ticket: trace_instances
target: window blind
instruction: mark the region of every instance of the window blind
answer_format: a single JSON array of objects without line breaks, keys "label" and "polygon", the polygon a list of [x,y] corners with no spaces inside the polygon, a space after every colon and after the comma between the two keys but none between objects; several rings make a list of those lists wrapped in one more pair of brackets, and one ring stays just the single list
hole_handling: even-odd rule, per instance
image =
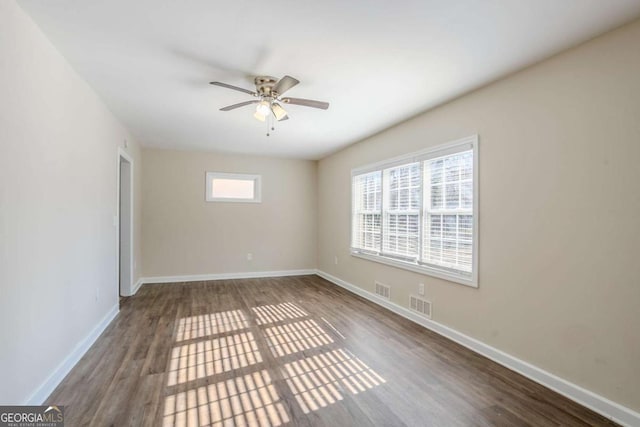
[{"label": "window blind", "polygon": [[382,253],[384,254],[416,260],[419,255],[420,221],[420,213],[422,201],[421,192],[421,163],[412,163],[384,170],[383,175],[384,192],[383,197],[384,205],[383,214]]},{"label": "window blind", "polygon": [[473,151],[466,152],[425,161],[425,185],[427,194],[424,205],[423,226],[424,231],[421,262],[427,263],[470,273],[472,268],[473,203]]},{"label": "window blind", "polygon": [[353,177],[353,190],[352,247],[362,250],[374,252],[379,252],[380,248],[381,236],[382,198],[381,176],[381,172],[378,171],[364,174]]},{"label": "window blind", "polygon": [[474,203],[476,197],[474,181],[477,172],[474,168],[477,137],[471,137],[464,140],[365,167],[352,172],[352,228],[351,249],[354,254],[364,254],[377,260],[399,266],[408,265],[411,269],[446,278],[452,277],[462,283],[475,285],[474,254],[477,218]]}]

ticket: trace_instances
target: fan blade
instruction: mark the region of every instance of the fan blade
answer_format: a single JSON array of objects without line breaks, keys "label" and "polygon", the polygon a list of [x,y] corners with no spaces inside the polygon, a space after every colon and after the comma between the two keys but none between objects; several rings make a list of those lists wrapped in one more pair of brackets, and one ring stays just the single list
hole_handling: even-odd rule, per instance
[{"label": "fan blade", "polygon": [[322,109],[326,110],[329,106],[329,103],[320,101],[312,100],[297,98],[284,98],[280,100],[287,104],[301,105],[304,106]]},{"label": "fan blade", "polygon": [[224,83],[215,81],[214,82],[210,82],[211,85],[214,85],[227,88],[230,89],[240,91],[254,96],[258,95],[255,92],[242,88]]},{"label": "fan blade", "polygon": [[238,108],[248,105],[257,103],[261,102],[258,100],[253,100],[249,101],[246,101],[241,103],[235,104],[221,108],[220,111],[229,111]]},{"label": "fan blade", "polygon": [[271,106],[271,110],[274,115],[278,121],[280,121],[288,119],[287,112],[280,105],[280,104],[274,102]]},{"label": "fan blade", "polygon": [[283,94],[290,89],[300,83],[299,81],[291,76],[286,75],[278,81],[272,88],[272,92],[276,92],[278,96]]}]

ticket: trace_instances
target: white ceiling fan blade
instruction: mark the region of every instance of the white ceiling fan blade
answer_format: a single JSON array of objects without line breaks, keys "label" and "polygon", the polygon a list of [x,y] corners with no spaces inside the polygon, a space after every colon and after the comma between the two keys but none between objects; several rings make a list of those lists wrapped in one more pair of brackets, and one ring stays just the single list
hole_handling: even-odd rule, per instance
[{"label": "white ceiling fan blade", "polygon": [[272,88],[272,92],[274,92],[279,96],[283,94],[288,90],[295,86],[295,85],[299,84],[299,81],[291,76],[286,75],[280,79]]}]

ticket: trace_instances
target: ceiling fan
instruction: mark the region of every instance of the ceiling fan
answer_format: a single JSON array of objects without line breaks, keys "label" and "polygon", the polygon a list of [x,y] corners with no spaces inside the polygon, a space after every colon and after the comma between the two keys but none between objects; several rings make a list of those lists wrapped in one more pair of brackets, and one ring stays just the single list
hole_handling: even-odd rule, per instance
[{"label": "ceiling fan", "polygon": [[297,85],[300,81],[290,76],[286,75],[279,80],[273,77],[267,76],[259,76],[253,79],[257,90],[253,91],[217,81],[210,82],[210,84],[246,93],[258,99],[243,102],[227,106],[220,109],[222,111],[228,111],[248,105],[257,104],[256,110],[254,114],[255,118],[263,122],[271,118],[271,114],[278,121],[288,120],[289,116],[281,104],[290,104],[322,109],[327,110],[330,103],[313,100],[299,98],[281,97],[285,92]]}]

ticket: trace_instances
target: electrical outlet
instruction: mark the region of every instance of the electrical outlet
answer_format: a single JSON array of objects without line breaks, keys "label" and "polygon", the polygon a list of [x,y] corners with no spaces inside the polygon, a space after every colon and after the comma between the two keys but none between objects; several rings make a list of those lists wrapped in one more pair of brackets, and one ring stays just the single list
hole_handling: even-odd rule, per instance
[{"label": "electrical outlet", "polygon": [[423,283],[419,283],[418,292],[419,295],[424,296],[425,294],[425,284]]},{"label": "electrical outlet", "polygon": [[336,256],[334,256],[334,264],[337,265],[338,265],[338,257]]},{"label": "electrical outlet", "polygon": [[253,254],[251,253],[247,253],[247,261],[252,261],[253,259]]}]

